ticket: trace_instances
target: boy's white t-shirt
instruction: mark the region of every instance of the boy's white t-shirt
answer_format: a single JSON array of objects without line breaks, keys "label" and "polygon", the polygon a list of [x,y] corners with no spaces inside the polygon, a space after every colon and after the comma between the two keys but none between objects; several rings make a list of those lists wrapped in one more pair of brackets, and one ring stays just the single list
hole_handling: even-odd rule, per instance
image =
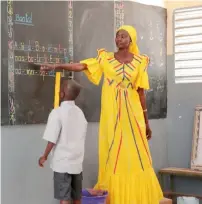
[{"label": "boy's white t-shirt", "polygon": [[56,144],[53,149],[52,154],[51,168],[55,172],[61,173],[78,174],[82,173],[82,166],[84,155],[84,146],[87,128],[87,122],[83,113],[81,109],[77,106],[76,106],[74,101],[65,101],[57,108],[52,110],[49,116],[46,128],[44,134],[43,139]]}]

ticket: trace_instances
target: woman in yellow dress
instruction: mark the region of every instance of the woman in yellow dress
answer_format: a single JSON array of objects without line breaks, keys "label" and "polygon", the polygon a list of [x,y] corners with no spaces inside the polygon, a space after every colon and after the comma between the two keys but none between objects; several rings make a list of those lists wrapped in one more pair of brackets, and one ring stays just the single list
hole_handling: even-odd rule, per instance
[{"label": "woman in yellow dress", "polygon": [[115,41],[118,49],[117,53],[108,52],[104,49],[98,50],[97,58],[92,58],[84,60],[79,63],[69,64],[64,64],[53,66],[47,64],[45,69],[63,69],[71,71],[84,71],[90,81],[98,86],[103,74],[104,80],[102,90],[101,113],[99,132],[99,170],[98,181],[94,189],[101,189],[109,191],[108,203],[113,204],[158,204],[163,197],[161,189],[152,166],[152,160],[150,154],[149,146],[147,141],[151,136],[151,132],[148,121],[144,91],[149,89],[148,74],[147,75],[148,56],[140,55],[136,40],[136,30],[131,26],[126,25],[119,28],[117,32]]}]

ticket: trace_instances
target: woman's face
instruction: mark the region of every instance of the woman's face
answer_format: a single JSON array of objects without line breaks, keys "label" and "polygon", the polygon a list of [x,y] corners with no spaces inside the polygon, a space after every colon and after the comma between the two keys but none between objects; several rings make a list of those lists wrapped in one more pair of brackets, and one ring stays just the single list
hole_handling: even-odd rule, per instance
[{"label": "woman's face", "polygon": [[116,36],[115,41],[117,48],[121,49],[125,49],[130,47],[129,46],[131,41],[131,39],[127,31],[123,30],[121,30],[117,32]]}]

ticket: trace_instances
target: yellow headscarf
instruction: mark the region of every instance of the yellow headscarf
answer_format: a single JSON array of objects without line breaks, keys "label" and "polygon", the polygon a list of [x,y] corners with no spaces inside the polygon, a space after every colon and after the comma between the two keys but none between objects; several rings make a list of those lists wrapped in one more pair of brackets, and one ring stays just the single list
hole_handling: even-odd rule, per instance
[{"label": "yellow headscarf", "polygon": [[139,49],[137,43],[137,34],[136,29],[132,26],[128,25],[124,25],[120,27],[117,31],[117,32],[121,30],[123,30],[127,31],[130,37],[132,42],[131,43],[129,49],[130,52],[137,55],[139,54]]}]

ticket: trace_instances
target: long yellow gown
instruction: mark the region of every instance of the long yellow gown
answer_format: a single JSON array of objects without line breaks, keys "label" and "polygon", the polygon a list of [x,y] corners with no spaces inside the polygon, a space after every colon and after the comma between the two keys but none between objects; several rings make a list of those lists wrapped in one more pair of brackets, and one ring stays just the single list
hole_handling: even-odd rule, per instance
[{"label": "long yellow gown", "polygon": [[98,85],[104,73],[104,80],[102,89],[101,114],[99,132],[99,169],[98,182],[95,188],[107,190],[109,193],[108,204],[159,204],[159,202],[163,197],[161,189],[152,166],[152,161],[148,144],[146,137],[146,131],[144,117],[137,89],[139,88],[149,89],[149,86],[147,70],[147,57],[140,55],[134,55],[133,62],[126,64],[122,64],[114,58],[114,54],[103,49],[99,49],[97,58],[92,58],[81,61],[81,63],[86,63],[88,68],[85,72],[90,81],[95,84]]}]

